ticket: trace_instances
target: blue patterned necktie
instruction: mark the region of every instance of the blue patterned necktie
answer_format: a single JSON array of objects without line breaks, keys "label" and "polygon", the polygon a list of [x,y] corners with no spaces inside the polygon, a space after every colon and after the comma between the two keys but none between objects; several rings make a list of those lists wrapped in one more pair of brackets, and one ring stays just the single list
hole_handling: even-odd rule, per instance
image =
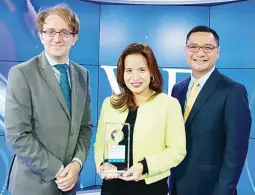
[{"label": "blue patterned necktie", "polygon": [[71,113],[71,91],[68,78],[68,65],[66,64],[60,64],[53,66],[61,73],[60,78],[60,87],[61,89],[65,100],[70,113]]}]

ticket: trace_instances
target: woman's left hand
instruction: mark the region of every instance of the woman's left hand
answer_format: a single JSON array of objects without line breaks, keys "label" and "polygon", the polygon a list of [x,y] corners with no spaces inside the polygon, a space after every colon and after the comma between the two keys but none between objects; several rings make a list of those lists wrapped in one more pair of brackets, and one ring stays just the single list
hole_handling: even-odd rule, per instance
[{"label": "woman's left hand", "polygon": [[122,177],[117,177],[120,179],[127,181],[138,181],[141,176],[143,172],[143,167],[142,163],[138,163],[134,165],[131,168],[125,172]]}]

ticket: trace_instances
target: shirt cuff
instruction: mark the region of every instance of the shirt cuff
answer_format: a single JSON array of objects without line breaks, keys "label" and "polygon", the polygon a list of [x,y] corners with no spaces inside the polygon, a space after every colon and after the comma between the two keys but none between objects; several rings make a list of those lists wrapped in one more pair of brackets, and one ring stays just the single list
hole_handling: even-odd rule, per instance
[{"label": "shirt cuff", "polygon": [[82,161],[78,158],[73,158],[72,162],[75,161],[77,161],[80,165],[81,169],[82,167]]},{"label": "shirt cuff", "polygon": [[139,164],[140,162],[143,166],[143,170],[142,174],[146,174],[149,173],[148,168],[147,162],[145,157],[143,160],[139,161]]},{"label": "shirt cuff", "polygon": [[64,166],[62,164],[61,167],[57,174],[56,174],[55,178],[57,178],[57,176],[61,173],[64,168]]}]

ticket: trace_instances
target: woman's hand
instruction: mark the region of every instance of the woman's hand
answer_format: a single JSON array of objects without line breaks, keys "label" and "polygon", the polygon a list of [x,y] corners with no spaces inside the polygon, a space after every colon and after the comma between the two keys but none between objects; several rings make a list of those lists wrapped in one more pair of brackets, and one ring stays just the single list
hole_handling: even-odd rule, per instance
[{"label": "woman's hand", "polygon": [[[97,169],[97,173],[101,176],[102,179],[109,180],[118,178],[117,169],[117,167],[110,163],[105,163],[98,168],[100,169]],[[107,173],[108,172],[110,173]]]},{"label": "woman's hand", "polygon": [[140,178],[143,172],[143,167],[142,163],[138,163],[134,165],[131,168],[125,172],[122,177],[117,177],[120,179],[127,181],[138,181]]}]

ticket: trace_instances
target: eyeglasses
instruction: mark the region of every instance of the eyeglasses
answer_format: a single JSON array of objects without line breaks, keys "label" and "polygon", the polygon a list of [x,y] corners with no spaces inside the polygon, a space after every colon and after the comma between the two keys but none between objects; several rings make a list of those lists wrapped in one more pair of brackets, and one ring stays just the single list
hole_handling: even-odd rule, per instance
[{"label": "eyeglasses", "polygon": [[64,29],[58,32],[53,30],[52,29],[48,29],[41,32],[45,33],[48,37],[53,37],[58,33],[60,33],[59,34],[62,38],[66,38],[71,37],[69,36],[76,34],[74,33],[73,33],[66,29]]},{"label": "eyeglasses", "polygon": [[214,52],[212,51],[216,48],[219,48],[212,45],[209,45],[199,46],[195,44],[192,44],[190,45],[185,46],[188,48],[190,52],[195,53],[199,51],[201,47],[204,53],[209,53]]}]

